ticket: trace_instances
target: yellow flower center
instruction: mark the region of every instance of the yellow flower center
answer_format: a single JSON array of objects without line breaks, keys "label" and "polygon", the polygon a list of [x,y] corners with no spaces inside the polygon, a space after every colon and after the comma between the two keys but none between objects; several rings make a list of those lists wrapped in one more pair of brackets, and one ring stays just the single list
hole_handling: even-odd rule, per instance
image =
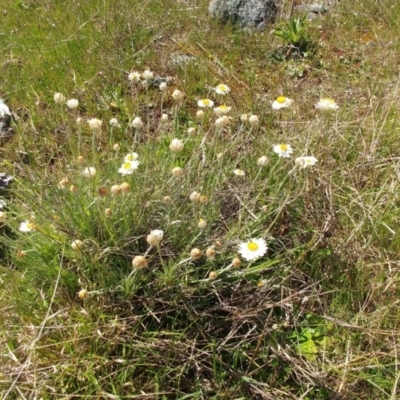
[{"label": "yellow flower center", "polygon": [[281,151],[287,151],[288,147],[287,144],[280,144],[279,147]]},{"label": "yellow flower center", "polygon": [[282,104],[286,102],[286,97],[282,96],[280,96],[275,100],[279,103]]},{"label": "yellow flower center", "polygon": [[225,105],[220,105],[218,108],[222,110],[226,110],[228,107]]},{"label": "yellow flower center", "polygon": [[253,251],[257,251],[259,247],[257,244],[258,243],[253,242],[249,242],[247,245],[248,250]]},{"label": "yellow flower center", "polygon": [[33,230],[34,228],[34,224],[32,223],[27,223],[26,226],[27,229]]},{"label": "yellow flower center", "polygon": [[124,163],[123,168],[126,169],[130,169],[132,165],[133,164],[129,161],[128,161]]},{"label": "yellow flower center", "polygon": [[221,84],[219,85],[218,86],[219,90],[224,91],[226,91],[226,85]]},{"label": "yellow flower center", "polygon": [[207,106],[210,104],[210,100],[206,99],[205,99],[203,100],[202,100],[204,105]]}]

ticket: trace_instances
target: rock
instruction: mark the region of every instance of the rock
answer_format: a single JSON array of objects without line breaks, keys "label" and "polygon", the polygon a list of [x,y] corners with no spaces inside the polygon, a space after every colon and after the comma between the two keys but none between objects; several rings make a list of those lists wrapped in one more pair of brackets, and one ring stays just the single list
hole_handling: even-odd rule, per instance
[{"label": "rock", "polygon": [[155,77],[149,81],[149,87],[152,88],[159,88],[162,83],[170,84],[173,82],[173,78],[171,77]]},{"label": "rock", "polygon": [[184,54],[173,53],[172,55],[171,53],[170,60],[171,64],[175,66],[182,66],[180,67],[186,66],[191,63],[195,61],[197,59],[193,56]]},{"label": "rock", "polygon": [[277,14],[277,8],[275,0],[212,0],[209,6],[209,14],[223,23],[227,23],[229,21],[239,24],[240,28],[255,29],[262,31],[266,29],[267,25],[274,22]]},{"label": "rock", "polygon": [[2,143],[6,140],[11,137],[14,132],[12,126],[11,128],[11,123],[13,120],[13,116],[9,109],[9,107],[4,103],[3,99],[0,98],[0,143]]},{"label": "rock", "polygon": [[321,16],[321,15],[329,12],[329,9],[325,4],[321,3],[313,3],[311,4],[307,4],[297,5],[294,7],[294,11],[299,13],[303,13],[307,15],[307,19],[309,20],[313,20]]},{"label": "rock", "polygon": [[327,6],[325,4],[321,3],[311,3],[313,4],[308,4],[296,5],[294,8],[295,11],[305,13],[321,13],[319,14],[327,13],[329,10]]},{"label": "rock", "polygon": [[0,189],[7,189],[9,185],[13,180],[13,177],[5,173],[0,173]]},{"label": "rock", "polygon": [[8,107],[4,102],[3,99],[0,98],[0,117],[3,118],[8,115],[8,116],[12,116],[11,115],[10,111]]},{"label": "rock", "polygon": [[11,127],[12,117],[12,116],[7,114],[2,118],[0,118],[0,143],[4,142],[12,136],[14,132],[13,128]]}]

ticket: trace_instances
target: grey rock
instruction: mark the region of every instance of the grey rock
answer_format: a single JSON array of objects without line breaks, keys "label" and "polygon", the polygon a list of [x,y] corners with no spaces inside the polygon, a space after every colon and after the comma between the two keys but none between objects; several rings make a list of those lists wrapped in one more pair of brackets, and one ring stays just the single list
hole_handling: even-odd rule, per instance
[{"label": "grey rock", "polygon": [[0,189],[7,189],[9,185],[13,180],[13,177],[7,174],[2,172],[1,174],[0,172]]},{"label": "grey rock", "polygon": [[321,3],[311,3],[313,4],[308,4],[298,5],[294,7],[294,10],[298,12],[306,13],[323,14],[329,12],[329,9],[325,4]]},{"label": "grey rock", "polygon": [[0,143],[5,141],[8,139],[13,135],[14,131],[11,125],[12,120],[12,116],[7,114],[3,116],[5,117],[0,118]]},{"label": "grey rock", "polygon": [[275,0],[212,0],[209,6],[209,14],[223,23],[230,21],[233,23],[237,23],[242,28],[250,29],[265,30],[268,24],[274,22],[277,14],[277,8]]},{"label": "grey rock", "polygon": [[174,78],[170,77],[155,77],[149,81],[149,87],[154,88],[159,88],[162,83],[166,83],[167,84],[172,82]]},{"label": "grey rock", "polygon": [[172,65],[179,66],[185,66],[195,61],[197,59],[193,56],[184,54],[181,54],[175,53],[171,55],[170,60]]}]

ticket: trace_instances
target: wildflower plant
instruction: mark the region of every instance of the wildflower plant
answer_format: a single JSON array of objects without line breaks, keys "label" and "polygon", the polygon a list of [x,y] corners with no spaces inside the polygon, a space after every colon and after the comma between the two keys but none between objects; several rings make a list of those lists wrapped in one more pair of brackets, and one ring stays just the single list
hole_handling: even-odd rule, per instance
[{"label": "wildflower plant", "polygon": [[302,57],[306,56],[308,52],[313,51],[313,44],[310,37],[307,32],[307,25],[306,14],[305,16],[292,18],[286,23],[282,26],[275,29],[274,31],[274,35],[280,38],[284,42],[285,57],[288,58],[295,56]]}]

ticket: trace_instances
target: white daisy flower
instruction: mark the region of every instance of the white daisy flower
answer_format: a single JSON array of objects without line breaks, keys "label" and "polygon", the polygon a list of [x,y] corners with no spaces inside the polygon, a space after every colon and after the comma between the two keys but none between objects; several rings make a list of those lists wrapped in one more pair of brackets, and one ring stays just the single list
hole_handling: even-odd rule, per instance
[{"label": "white daisy flower", "polygon": [[85,177],[92,177],[96,175],[96,168],[94,167],[89,167],[85,168],[82,172],[82,175]]},{"label": "white daisy flower", "polygon": [[230,123],[231,119],[231,118],[225,115],[222,116],[216,119],[215,124],[215,126],[219,128],[222,127],[226,126]]},{"label": "white daisy flower", "polygon": [[340,108],[339,107],[335,101],[333,99],[329,98],[323,98],[314,106],[318,109],[322,111],[335,111]]},{"label": "white daisy flower", "polygon": [[289,107],[293,102],[294,101],[284,96],[279,96],[272,104],[272,108],[276,110],[277,110]]},{"label": "white daisy flower", "polygon": [[245,176],[245,172],[243,170],[239,169],[235,169],[233,172],[235,175],[240,176]]},{"label": "white daisy flower", "polygon": [[231,107],[229,107],[225,105],[221,105],[215,108],[214,109],[214,113],[219,117],[227,114],[231,111]]},{"label": "white daisy flower", "polygon": [[214,102],[212,100],[206,99],[200,99],[202,100],[198,100],[197,104],[199,107],[206,108],[210,108],[214,106]]},{"label": "white daisy flower", "polygon": [[19,231],[26,233],[27,232],[31,232],[35,227],[33,223],[31,221],[27,220],[21,223],[20,223],[19,227]]},{"label": "white daisy flower", "polygon": [[218,84],[214,89],[217,94],[225,95],[229,93],[232,90],[225,84]]},{"label": "white daisy flower", "polygon": [[239,252],[242,258],[248,261],[255,260],[263,256],[267,251],[267,245],[265,240],[261,238],[255,238],[248,241],[239,244]]},{"label": "white daisy flower", "polygon": [[133,161],[138,159],[139,156],[138,155],[136,152],[130,152],[132,153],[128,153],[124,158],[124,161],[127,162]]},{"label": "white daisy flower", "polygon": [[128,79],[129,80],[133,82],[139,82],[141,78],[141,74],[139,72],[135,71],[134,71],[130,73],[129,72]]},{"label": "white daisy flower", "polygon": [[290,156],[293,152],[293,150],[290,144],[277,144],[273,146],[273,151],[281,157],[285,158],[289,158]]},{"label": "white daisy flower", "polygon": [[312,156],[306,156],[302,157],[297,157],[295,160],[295,165],[303,169],[310,167],[314,165],[318,162],[318,159]]},{"label": "white daisy flower", "polygon": [[121,168],[118,169],[118,173],[119,173],[124,176],[132,174],[138,167],[140,163],[136,160],[132,160],[134,161],[126,161],[122,164]]}]

